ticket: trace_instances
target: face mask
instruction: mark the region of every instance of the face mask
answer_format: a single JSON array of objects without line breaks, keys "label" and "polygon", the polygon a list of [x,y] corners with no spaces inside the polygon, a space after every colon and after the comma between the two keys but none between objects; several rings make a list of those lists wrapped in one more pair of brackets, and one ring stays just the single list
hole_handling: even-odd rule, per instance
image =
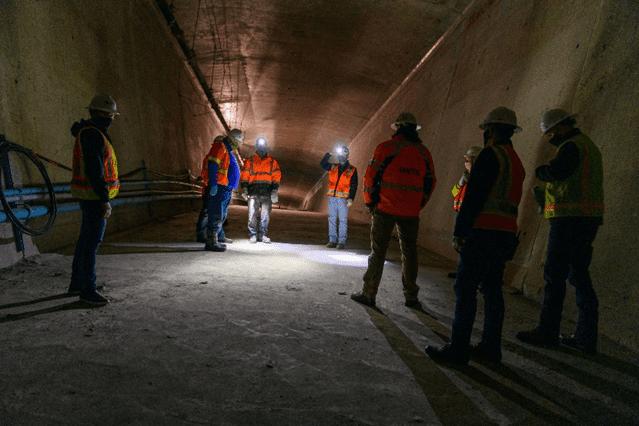
[{"label": "face mask", "polygon": [[111,125],[113,121],[113,118],[110,118],[97,116],[92,118],[92,120],[99,128],[108,129]]}]

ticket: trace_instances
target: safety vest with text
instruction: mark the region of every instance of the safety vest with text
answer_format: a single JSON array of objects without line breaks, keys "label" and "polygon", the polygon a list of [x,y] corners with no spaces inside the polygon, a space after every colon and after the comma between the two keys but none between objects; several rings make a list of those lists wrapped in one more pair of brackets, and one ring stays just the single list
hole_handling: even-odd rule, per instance
[{"label": "safety vest with text", "polygon": [[106,135],[97,128],[92,126],[87,126],[80,130],[76,137],[73,151],[71,193],[75,197],[82,200],[100,200],[99,196],[96,194],[90,181],[86,174],[86,167],[81,142],[81,135],[84,130],[89,129],[95,129],[102,136],[104,144],[104,157],[103,161],[104,175],[104,180],[107,186],[108,194],[108,199],[113,199],[118,195],[120,188],[120,183],[118,175],[118,164],[116,155],[113,147]]},{"label": "safety vest with text", "polygon": [[581,133],[559,145],[558,150],[566,143],[571,142],[575,144],[579,152],[579,164],[576,170],[566,180],[546,183],[544,215],[546,219],[558,217],[602,217],[604,212],[603,168],[601,152],[593,142],[585,135]]},{"label": "safety vest with text", "polygon": [[[430,197],[435,186],[436,180],[432,156],[427,148],[419,142],[411,142],[398,135],[389,140],[378,145],[366,171],[364,179],[364,197],[366,205],[375,205],[376,209],[387,214],[406,217],[418,217],[421,210]],[[430,179],[430,188],[425,188],[424,183]]]},{"label": "safety vest with text", "polygon": [[518,206],[521,200],[525,171],[519,156],[511,145],[493,145],[483,149],[490,149],[495,153],[499,166],[499,173],[487,198],[479,214],[475,220],[473,228],[477,229],[501,231],[517,233],[517,226]]},{"label": "safety vest with text", "polygon": [[339,164],[333,165],[328,173],[328,187],[326,195],[331,197],[344,198],[348,198],[350,193],[351,181],[356,169],[355,167],[349,164],[347,168],[340,174],[339,169]]}]

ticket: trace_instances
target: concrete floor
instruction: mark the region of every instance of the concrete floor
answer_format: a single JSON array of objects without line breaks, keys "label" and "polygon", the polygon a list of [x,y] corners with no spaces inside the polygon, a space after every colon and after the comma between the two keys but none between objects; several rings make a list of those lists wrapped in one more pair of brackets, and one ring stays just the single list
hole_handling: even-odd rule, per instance
[{"label": "concrete floor", "polygon": [[397,247],[390,254],[378,300],[380,311],[367,309],[349,300],[348,294],[359,288],[366,263],[367,224],[352,225],[348,251],[325,249],[325,215],[274,210],[271,236],[277,243],[250,245],[245,238],[246,207],[232,206],[229,236],[237,238],[225,254],[203,252],[198,244],[190,243],[196,213],[184,215],[134,231],[108,236],[98,260],[98,275],[113,303],[104,308],[88,309],[63,294],[68,284],[71,258],[64,254],[42,254],[0,272],[0,424],[152,424],[161,425],[214,424],[478,424],[483,423],[520,424],[574,423],[585,424],[630,424],[639,422],[639,356],[602,337],[601,354],[590,358],[567,349],[545,350],[522,345],[513,340],[515,330],[532,326],[537,315],[537,306],[517,295],[508,294],[504,362],[499,368],[475,363],[459,370],[436,365],[422,353],[425,343],[441,343],[449,334],[453,299],[450,262],[423,251],[419,282],[427,313],[411,311],[403,306]]}]

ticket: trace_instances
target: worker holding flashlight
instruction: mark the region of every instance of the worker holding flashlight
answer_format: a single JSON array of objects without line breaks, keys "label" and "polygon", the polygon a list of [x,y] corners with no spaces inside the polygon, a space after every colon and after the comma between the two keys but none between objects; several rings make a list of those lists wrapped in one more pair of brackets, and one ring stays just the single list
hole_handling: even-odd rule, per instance
[{"label": "worker holding flashlight", "polygon": [[330,248],[344,249],[347,241],[348,221],[348,211],[352,204],[356,194],[358,182],[357,169],[349,163],[348,159],[349,155],[349,149],[344,145],[340,144],[335,147],[334,154],[326,153],[319,164],[328,172],[328,191],[327,189],[329,215],[328,214],[329,236],[329,240],[326,246]]}]

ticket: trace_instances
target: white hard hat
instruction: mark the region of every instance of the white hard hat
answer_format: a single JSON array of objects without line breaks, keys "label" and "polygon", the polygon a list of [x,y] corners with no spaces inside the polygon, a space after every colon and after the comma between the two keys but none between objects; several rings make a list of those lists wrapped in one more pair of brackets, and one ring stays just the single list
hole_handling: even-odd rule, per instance
[{"label": "white hard hat", "polygon": [[483,148],[479,146],[472,146],[466,151],[465,156],[469,157],[473,157],[473,158],[477,157],[482,150]]},{"label": "white hard hat", "polygon": [[233,128],[229,133],[229,137],[230,137],[235,140],[238,144],[241,144],[243,142],[244,138],[242,131],[236,128]]},{"label": "white hard hat", "polygon": [[505,124],[514,127],[514,131],[515,133],[519,132],[523,129],[517,125],[517,118],[515,112],[505,107],[497,107],[488,113],[487,115],[480,125],[479,124],[480,129],[485,129],[485,126],[491,124]]},{"label": "white hard hat", "polygon": [[90,104],[86,109],[100,111],[117,115],[119,114],[115,100],[109,95],[97,94],[99,95],[94,96]]},{"label": "white hard hat", "polygon": [[403,125],[411,124],[416,126],[416,130],[420,130],[421,126],[417,124],[416,117],[412,113],[408,112],[403,112],[398,115],[396,120],[391,124],[391,129],[396,130]]},{"label": "white hard hat", "polygon": [[553,127],[565,120],[569,118],[573,118],[577,115],[568,112],[562,109],[556,108],[558,109],[551,109],[544,111],[541,118],[540,127],[541,131],[545,134]]}]

